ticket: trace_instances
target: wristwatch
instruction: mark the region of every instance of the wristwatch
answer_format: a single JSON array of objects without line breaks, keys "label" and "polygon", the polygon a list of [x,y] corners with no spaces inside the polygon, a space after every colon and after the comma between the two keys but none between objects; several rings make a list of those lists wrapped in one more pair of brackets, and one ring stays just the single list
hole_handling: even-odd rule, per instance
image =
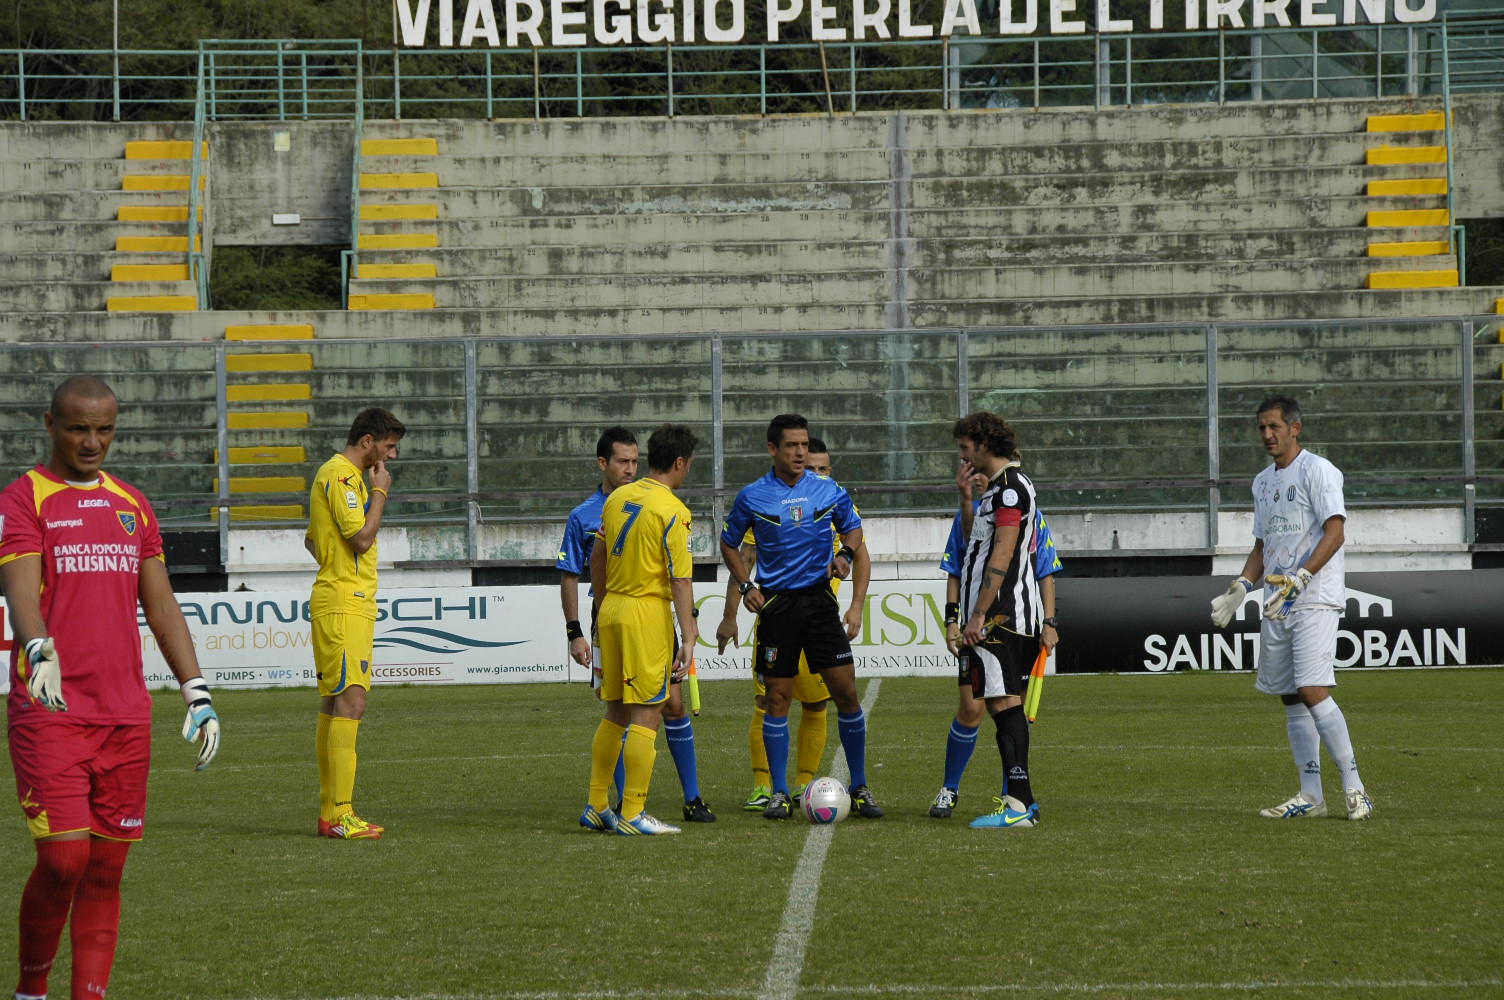
[{"label": "wristwatch", "polygon": [[1053,616],[1043,618],[1042,623],[1043,625],[1058,629],[1058,619]]},{"label": "wristwatch", "polygon": [[743,596],[744,596],[755,586],[751,580],[741,582],[737,585],[738,593]]}]

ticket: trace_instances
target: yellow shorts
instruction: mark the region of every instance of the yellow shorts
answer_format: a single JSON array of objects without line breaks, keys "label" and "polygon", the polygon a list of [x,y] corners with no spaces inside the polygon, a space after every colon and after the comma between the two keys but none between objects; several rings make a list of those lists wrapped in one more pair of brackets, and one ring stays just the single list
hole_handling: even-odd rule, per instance
[{"label": "yellow shorts", "polygon": [[597,623],[597,635],[602,675],[601,695],[604,700],[647,705],[663,703],[668,697],[675,642],[671,602],[655,598],[637,598],[608,593],[602,605]]},{"label": "yellow shorts", "polygon": [[374,620],[360,615],[335,613],[311,619],[311,631],[320,696],[336,696],[350,686],[356,686],[369,690],[371,685],[374,632]]},{"label": "yellow shorts", "polygon": [[[810,671],[806,657],[802,653],[799,659],[798,670],[794,678],[793,693],[794,700],[806,704],[814,704],[828,700],[830,696],[826,683],[821,675]],[[762,696],[766,694],[766,688],[761,672],[754,672],[754,687],[755,695]]]}]

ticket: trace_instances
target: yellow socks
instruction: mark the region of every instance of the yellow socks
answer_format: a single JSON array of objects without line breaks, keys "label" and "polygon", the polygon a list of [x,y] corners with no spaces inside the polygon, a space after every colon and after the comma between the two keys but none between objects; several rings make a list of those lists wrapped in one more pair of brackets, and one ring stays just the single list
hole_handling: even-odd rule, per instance
[{"label": "yellow socks", "polygon": [[330,723],[333,718],[328,714],[320,712],[317,717],[316,740],[316,754],[318,766],[320,795],[320,817],[326,821],[333,822],[338,818],[333,812],[334,799],[331,781],[331,766],[328,743]]},{"label": "yellow socks", "polygon": [[797,768],[796,787],[805,785],[814,779],[821,763],[828,739],[827,713],[824,705],[817,711],[812,711],[807,707],[802,708],[797,737]]},{"label": "yellow socks", "polygon": [[626,729],[603,718],[593,738],[591,748],[592,757],[589,786],[589,805],[600,813],[609,806],[608,790],[618,759],[623,752],[622,738]]},{"label": "yellow socks", "polygon": [[353,811],[353,794],[357,765],[356,743],[359,720],[335,716],[329,719],[327,735],[327,753],[329,764],[329,784],[331,800],[329,820],[336,820],[345,813]]},{"label": "yellow socks", "polygon": [[637,725],[632,725],[627,728],[625,741],[620,747],[625,760],[626,785],[623,798],[622,818],[634,818],[643,811],[656,757],[656,731]]},{"label": "yellow socks", "polygon": [[754,706],[754,710],[748,734],[749,746],[749,753],[755,786],[771,787],[770,769],[762,733],[765,710]]}]

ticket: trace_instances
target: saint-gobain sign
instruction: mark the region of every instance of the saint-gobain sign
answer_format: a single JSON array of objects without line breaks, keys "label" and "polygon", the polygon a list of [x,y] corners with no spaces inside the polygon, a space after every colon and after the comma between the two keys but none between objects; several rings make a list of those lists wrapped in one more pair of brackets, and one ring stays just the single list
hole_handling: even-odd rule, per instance
[{"label": "saint-gobain sign", "polygon": [[915,10],[912,0],[769,0],[754,24],[744,0],[395,0],[394,44],[411,47],[547,47],[778,42],[787,38],[820,42],[874,41],[975,36],[1083,35],[1092,29],[1104,34],[1162,31],[1305,28],[1425,23],[1437,18],[1437,0],[1150,0],[1144,18],[1124,16],[1112,0],[945,0],[937,20],[927,20]]},{"label": "saint-gobain sign", "polygon": [[[1209,601],[1227,582],[1198,576],[1063,580],[1058,585],[1063,634],[1058,668],[1061,672],[1103,670],[1160,672],[1191,669],[1250,670],[1256,669],[1262,597],[1261,590],[1248,595],[1229,628],[1220,631],[1209,622]],[[1339,668],[1504,664],[1504,622],[1498,612],[1499,595],[1504,593],[1504,569],[1451,572],[1347,573],[1347,599],[1337,641],[1336,663]]]},{"label": "saint-gobain sign", "polygon": [[[557,587],[398,589],[379,595],[372,670],[375,683],[441,684],[585,681],[586,671],[568,661]],[[1260,600],[1250,595],[1229,629],[1219,631],[1210,625],[1208,602],[1226,583],[1206,577],[1059,579],[1057,603],[1063,641],[1051,663],[1056,672],[1215,670],[1252,670],[1256,666]],[[1476,571],[1348,575],[1348,599],[1337,648],[1338,667],[1442,666],[1504,663],[1504,617],[1497,613],[1497,595],[1504,593],[1504,569]],[[306,592],[179,594],[204,674],[216,688],[311,687],[315,684]],[[853,645],[858,677],[905,676],[955,677],[954,661],[944,647],[944,582],[940,579],[873,582],[863,609],[861,630]],[[750,679],[752,617],[743,611],[739,621],[742,645],[717,654],[713,636],[724,606],[724,586],[700,583],[695,589],[702,631],[698,669],[703,679]],[[143,618],[140,630],[147,682],[152,688],[176,685]],[[0,649],[8,655],[16,643],[1,603]]]}]

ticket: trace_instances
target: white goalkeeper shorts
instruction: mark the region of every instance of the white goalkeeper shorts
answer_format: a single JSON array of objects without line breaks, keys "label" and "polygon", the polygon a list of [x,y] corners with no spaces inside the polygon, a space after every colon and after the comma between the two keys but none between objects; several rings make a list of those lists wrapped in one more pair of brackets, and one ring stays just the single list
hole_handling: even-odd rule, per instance
[{"label": "white goalkeeper shorts", "polygon": [[1262,620],[1259,660],[1255,687],[1260,692],[1276,695],[1294,695],[1300,687],[1332,687],[1336,684],[1334,666],[1340,611],[1327,608],[1308,608],[1293,610],[1285,620]]}]

